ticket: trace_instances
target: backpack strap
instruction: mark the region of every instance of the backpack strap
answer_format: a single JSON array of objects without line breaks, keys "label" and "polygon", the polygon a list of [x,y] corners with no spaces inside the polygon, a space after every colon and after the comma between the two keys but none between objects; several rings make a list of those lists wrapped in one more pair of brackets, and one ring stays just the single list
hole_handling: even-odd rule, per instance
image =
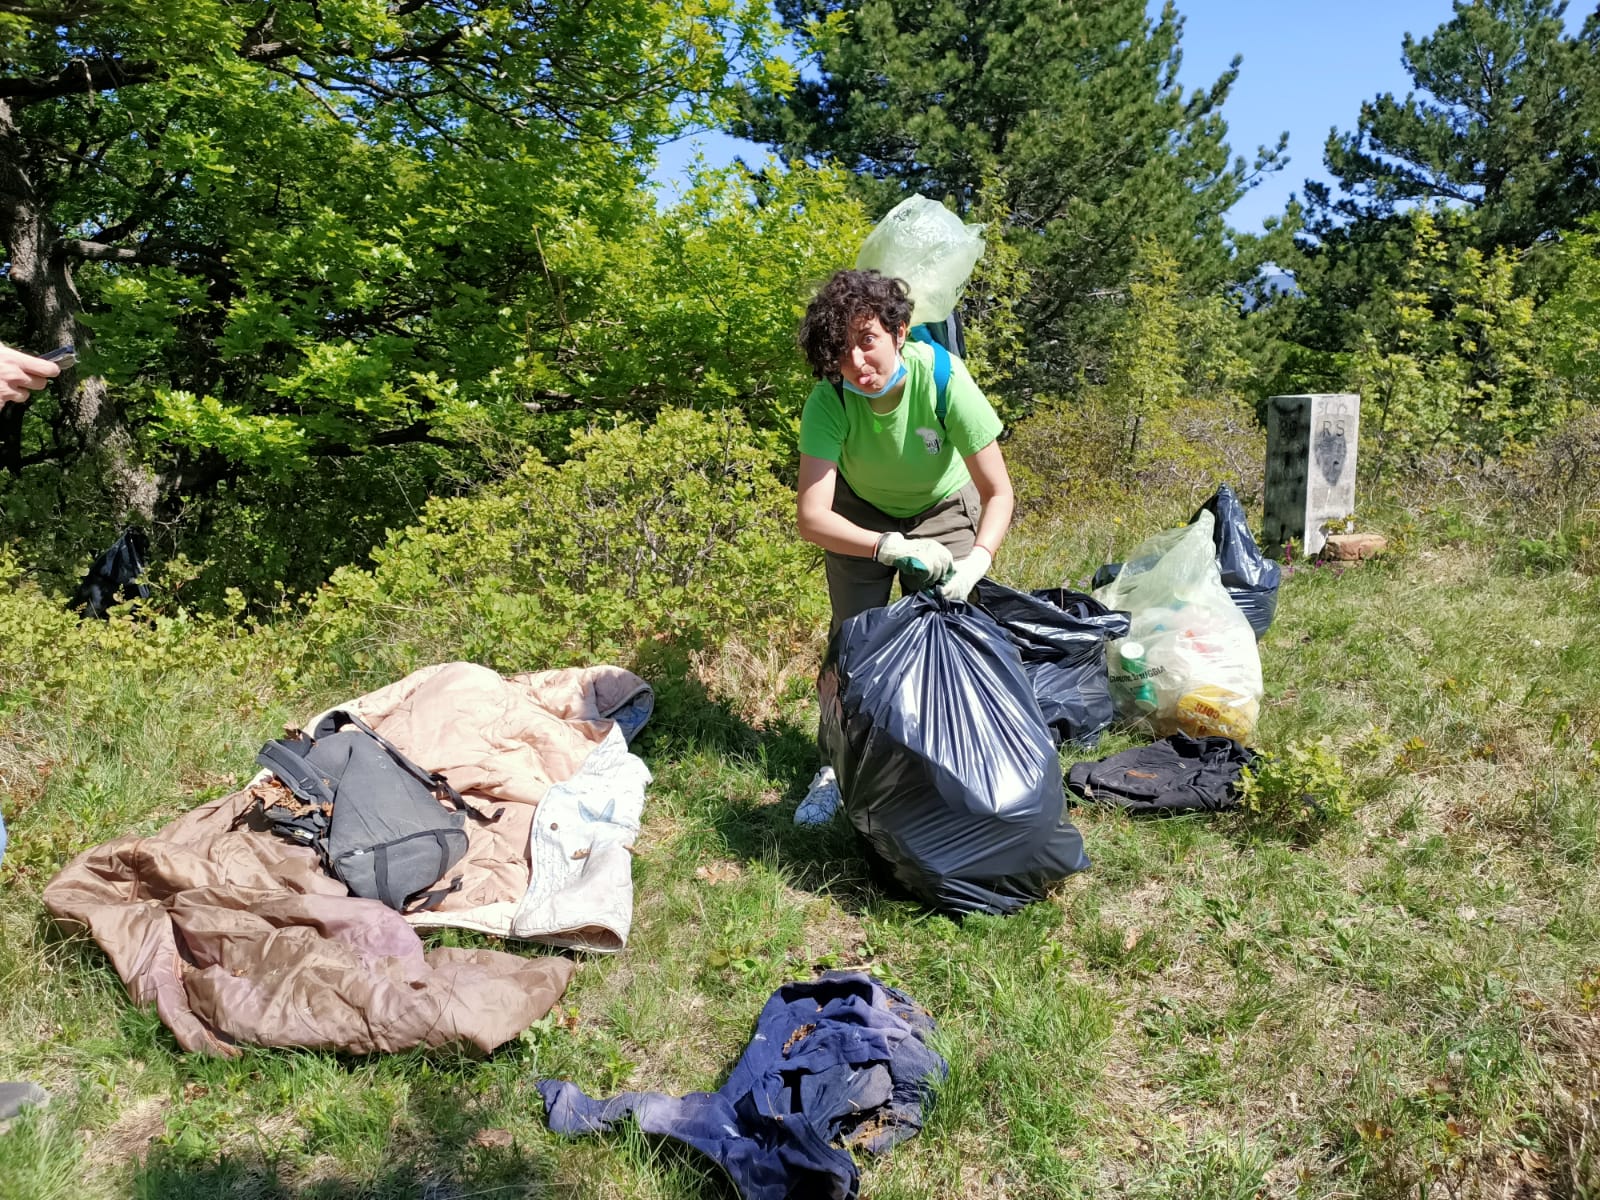
[{"label": "backpack strap", "polygon": [[266,743],[257,756],[257,762],[268,769],[301,800],[311,804],[331,805],[334,798],[323,778],[305,759],[313,741],[303,737],[279,739]]},{"label": "backpack strap", "polygon": [[310,735],[313,742],[336,731],[344,724],[352,725],[375,740],[402,769],[429,788],[441,801],[448,800],[460,811],[464,811],[482,823],[491,823],[498,820],[505,810],[502,806],[490,814],[468,801],[451,785],[443,774],[436,772],[426,772],[358,717],[346,710],[336,710],[324,715]]},{"label": "backpack strap", "polygon": [[435,908],[448,896],[462,890],[463,886],[462,876],[457,875],[452,880],[449,886],[415,893],[411,899],[412,903],[402,911],[407,914],[411,914],[430,910]]},{"label": "backpack strap", "polygon": [[936,388],[936,418],[941,428],[945,427],[948,410],[948,387],[952,372],[951,355],[945,348],[937,343],[932,343],[934,358],[934,373]]},{"label": "backpack strap", "polygon": [[[446,888],[419,891],[408,896],[394,895],[389,879],[388,866],[388,844],[374,847],[374,869],[379,901],[399,912],[415,912],[436,907],[447,896],[462,889],[462,878],[458,874]],[[450,862],[449,851],[444,832],[432,829],[431,834],[437,845],[439,856],[439,878],[449,869]],[[411,908],[406,907],[414,900],[421,901]]]}]

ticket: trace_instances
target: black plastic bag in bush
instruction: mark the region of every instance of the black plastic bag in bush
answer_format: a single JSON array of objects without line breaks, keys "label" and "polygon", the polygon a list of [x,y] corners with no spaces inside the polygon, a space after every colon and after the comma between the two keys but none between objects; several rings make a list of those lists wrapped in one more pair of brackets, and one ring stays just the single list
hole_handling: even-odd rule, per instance
[{"label": "black plastic bag in bush", "polygon": [[149,599],[149,587],[141,581],[148,556],[148,536],[140,527],[128,527],[91,565],[74,593],[71,606],[87,617],[106,619],[110,608],[117,603],[136,599]]},{"label": "black plastic bag in bush", "polygon": [[1092,747],[1114,718],[1104,643],[1129,635],[1130,615],[1112,610],[1085,594],[1058,588],[1023,593],[986,579],[980,580],[969,599],[998,621],[1019,653],[1045,721],[1059,741]]},{"label": "black plastic bag in bush", "polygon": [[1057,751],[1016,650],[1000,627],[980,609],[923,592],[847,620],[832,640],[820,680],[822,750],[838,776],[846,812],[870,851],[911,894],[942,911],[1008,913],[1043,897],[1047,886],[1088,866],[1079,833],[1065,817],[1063,782]]},{"label": "black plastic bag in bush", "polygon": [[1222,483],[1214,495],[1191,518],[1191,524],[1206,510],[1215,516],[1214,537],[1222,580],[1230,595],[1249,621],[1258,639],[1266,633],[1275,614],[1281,577],[1280,566],[1263,555],[1250,532],[1243,508],[1229,485]]}]

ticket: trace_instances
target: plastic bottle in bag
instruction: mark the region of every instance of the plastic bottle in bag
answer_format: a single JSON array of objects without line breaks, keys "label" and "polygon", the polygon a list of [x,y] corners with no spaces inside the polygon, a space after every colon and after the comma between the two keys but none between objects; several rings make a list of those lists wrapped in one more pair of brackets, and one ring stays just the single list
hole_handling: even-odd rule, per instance
[{"label": "plastic bottle in bag", "polygon": [[1142,644],[1130,639],[1120,643],[1115,652],[1110,677],[1114,700],[1120,710],[1145,715],[1154,713],[1158,706],[1157,695],[1146,660],[1146,651]]}]

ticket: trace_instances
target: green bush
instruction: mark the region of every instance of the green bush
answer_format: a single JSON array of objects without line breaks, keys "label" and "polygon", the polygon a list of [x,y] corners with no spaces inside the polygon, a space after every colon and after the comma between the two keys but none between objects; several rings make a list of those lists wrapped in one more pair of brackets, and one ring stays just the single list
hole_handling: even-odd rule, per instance
[{"label": "green bush", "polygon": [[[68,694],[77,712],[90,712],[103,698],[130,685],[151,698],[189,687],[202,677],[230,680],[240,702],[281,683],[311,678],[306,643],[294,621],[267,626],[241,617],[244,602],[237,590],[229,593],[229,612],[220,618],[179,611],[174,615],[156,614],[148,607],[115,608],[109,620],[83,620],[24,576],[14,556],[0,547],[0,731],[10,713],[49,708],[58,697]],[[235,703],[235,693],[216,695],[217,705]]]},{"label": "green bush", "polygon": [[1524,568],[1534,572],[1574,570],[1591,575],[1600,573],[1600,410],[1587,411],[1552,430],[1531,447],[1508,458],[1497,470],[1504,494],[1500,502],[1512,519],[1516,550]]},{"label": "green bush", "polygon": [[1261,753],[1255,764],[1242,770],[1240,790],[1242,809],[1257,823],[1287,834],[1303,836],[1348,817],[1355,807],[1355,789],[1327,736],[1313,741],[1293,741],[1278,751]]},{"label": "green bush", "polygon": [[342,569],[314,602],[311,615],[316,634],[359,670],[393,674],[427,660],[460,656],[510,671],[595,661],[639,662],[667,649],[679,652],[719,643],[733,634],[765,643],[825,623],[811,578],[812,557],[793,533],[793,493],[776,477],[777,456],[759,442],[739,413],[667,409],[649,426],[631,421],[575,434],[568,459],[555,466],[533,453],[508,481],[472,496],[430,501],[419,524],[392,536],[375,554],[372,570]]},{"label": "green bush", "polygon": [[1186,515],[1222,482],[1229,482],[1247,504],[1261,492],[1265,454],[1264,434],[1246,406],[1227,397],[1182,401],[1147,415],[1142,424],[1139,462],[1127,466],[1125,414],[1098,389],[1090,389],[1077,402],[1041,401],[1031,416],[1018,423],[1004,447],[1023,512],[1043,512],[1060,507],[1081,516],[1085,509],[1126,512],[1130,499],[1140,505],[1151,500]]}]

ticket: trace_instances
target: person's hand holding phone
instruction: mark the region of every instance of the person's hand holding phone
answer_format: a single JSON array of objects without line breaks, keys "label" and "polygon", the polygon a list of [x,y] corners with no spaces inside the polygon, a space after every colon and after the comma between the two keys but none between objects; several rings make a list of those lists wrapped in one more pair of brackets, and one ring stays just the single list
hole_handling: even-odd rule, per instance
[{"label": "person's hand holding phone", "polygon": [[64,366],[70,366],[76,360],[72,347],[62,347],[43,357],[35,357],[0,344],[0,407],[9,402],[21,402],[29,399],[32,393],[45,387],[49,381],[59,375]]}]

